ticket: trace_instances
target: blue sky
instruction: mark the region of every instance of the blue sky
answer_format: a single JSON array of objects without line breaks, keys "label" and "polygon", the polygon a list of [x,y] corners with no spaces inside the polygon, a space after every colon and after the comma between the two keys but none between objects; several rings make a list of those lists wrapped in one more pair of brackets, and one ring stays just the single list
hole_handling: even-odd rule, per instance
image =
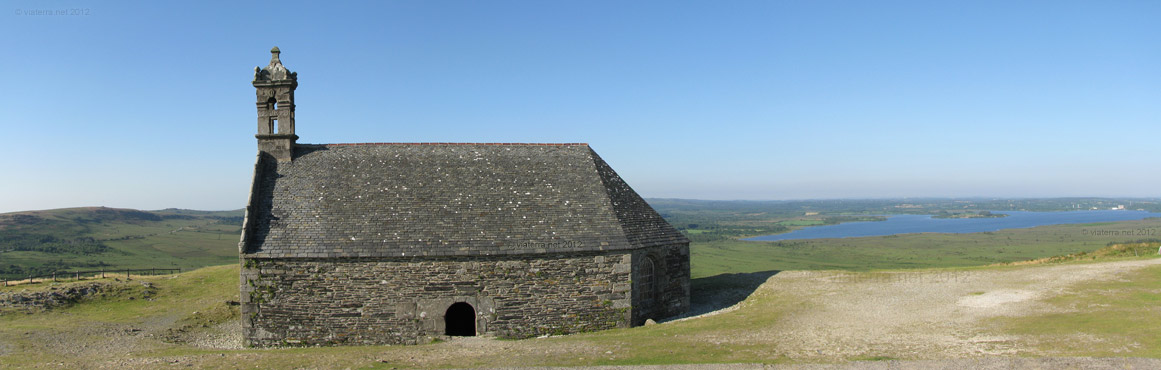
[{"label": "blue sky", "polygon": [[643,196],[706,199],[759,199],[937,197],[1161,196],[1161,1],[798,1],[660,2],[574,1],[396,1],[368,3],[225,2],[9,1],[0,12],[0,32],[7,35],[0,58],[0,135],[7,153],[0,161],[0,212],[80,206],[231,209],[244,207],[256,150],[253,66],[266,66],[271,46],[279,46],[285,66],[299,73],[296,120],[300,142],[587,142]]}]

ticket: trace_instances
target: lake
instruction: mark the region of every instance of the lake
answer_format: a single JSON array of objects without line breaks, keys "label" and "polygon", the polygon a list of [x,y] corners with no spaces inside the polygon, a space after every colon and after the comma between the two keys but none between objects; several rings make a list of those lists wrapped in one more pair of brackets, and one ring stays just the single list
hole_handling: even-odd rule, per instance
[{"label": "lake", "polygon": [[937,219],[929,215],[889,215],[886,221],[853,222],[834,225],[808,227],[787,233],[749,238],[743,240],[761,241],[878,236],[917,233],[964,233],[987,232],[1010,229],[1051,225],[1138,220],[1150,217],[1161,217],[1161,213],[1120,210],[1088,210],[1083,211],[1043,212],[995,211],[1009,216],[996,218]]}]

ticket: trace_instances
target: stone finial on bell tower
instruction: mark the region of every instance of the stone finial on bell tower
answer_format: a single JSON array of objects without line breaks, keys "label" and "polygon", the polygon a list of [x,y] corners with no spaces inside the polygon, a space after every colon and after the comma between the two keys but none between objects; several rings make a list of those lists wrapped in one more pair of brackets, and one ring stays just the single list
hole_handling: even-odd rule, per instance
[{"label": "stone finial on bell tower", "polygon": [[297,74],[284,67],[279,58],[280,50],[275,46],[271,51],[271,61],[265,68],[255,67],[253,85],[256,89],[257,97],[258,127],[257,135],[259,151],[270,155],[280,161],[292,160],[293,152],[293,147],[298,137],[295,133],[294,110],[295,112],[294,91],[297,86]]}]

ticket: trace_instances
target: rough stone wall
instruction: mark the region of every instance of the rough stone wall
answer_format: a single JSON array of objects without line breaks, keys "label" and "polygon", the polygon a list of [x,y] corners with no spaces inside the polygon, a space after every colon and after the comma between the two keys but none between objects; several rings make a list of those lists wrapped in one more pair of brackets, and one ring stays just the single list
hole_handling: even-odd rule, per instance
[{"label": "rough stone wall", "polygon": [[476,311],[477,334],[510,338],[522,338],[548,334],[561,334],[629,326],[631,318],[631,287],[632,255],[629,251],[495,257],[479,256],[398,258],[290,259],[243,258],[241,293],[244,335],[249,346],[364,344],[416,344],[444,334],[443,316],[450,304],[467,301]]},{"label": "rough stone wall", "polygon": [[[648,319],[659,319],[676,316],[688,312],[690,308],[690,258],[688,242],[670,245],[646,248],[635,251],[633,255],[633,280],[636,285],[633,291],[633,316],[631,321],[634,326],[641,325]],[[647,257],[652,258],[654,264],[655,296],[652,300],[641,295],[645,290],[640,286],[643,261]]]}]

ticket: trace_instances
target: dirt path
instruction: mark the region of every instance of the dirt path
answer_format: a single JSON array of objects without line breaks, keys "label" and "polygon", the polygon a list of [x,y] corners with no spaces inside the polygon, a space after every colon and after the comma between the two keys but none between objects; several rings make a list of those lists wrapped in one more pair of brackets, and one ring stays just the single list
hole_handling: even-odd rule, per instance
[{"label": "dirt path", "polygon": [[[827,364],[779,365],[739,364],[619,367],[584,367],[596,370],[636,369],[966,369],[1161,369],[1161,359],[1131,358],[1079,358],[1035,357],[1050,355],[1037,353],[1027,339],[1016,336],[990,334],[983,320],[996,317],[1042,314],[1059,310],[1042,301],[1069,291],[1070,287],[1082,282],[1119,280],[1123,274],[1146,267],[1161,265],[1161,259],[1050,266],[1033,266],[1008,270],[859,273],[824,271],[787,271],[771,276],[758,290],[803,300],[809,308],[792,314],[772,328],[752,331],[742,336],[703,338],[707,341],[743,345],[763,342],[779,353],[801,362],[831,362]],[[860,361],[843,363],[844,359],[878,357],[921,359],[919,360]],[[705,314],[713,315],[736,310],[738,305]]]},{"label": "dirt path", "polygon": [[812,308],[793,314],[770,329],[754,331],[745,336],[711,339],[734,343],[767,343],[791,358],[803,361],[837,361],[841,359],[882,356],[896,358],[942,359],[990,356],[1037,356],[1023,338],[989,334],[981,320],[995,317],[1042,314],[1059,310],[1041,301],[1068,291],[1069,287],[1081,282],[1115,280],[1125,273],[1149,266],[1161,265],[1161,259],[1019,268],[1008,270],[909,272],[862,274],[834,272],[791,271],[777,274],[760,288],[786,297],[800,297]]}]

